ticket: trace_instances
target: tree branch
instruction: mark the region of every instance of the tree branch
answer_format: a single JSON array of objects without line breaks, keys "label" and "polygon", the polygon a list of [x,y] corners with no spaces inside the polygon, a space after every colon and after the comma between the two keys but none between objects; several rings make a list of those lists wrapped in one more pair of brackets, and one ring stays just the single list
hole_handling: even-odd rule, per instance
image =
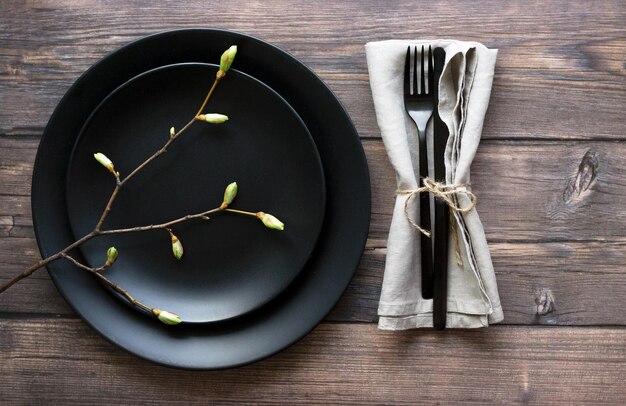
[{"label": "tree branch", "polygon": [[150,307],[135,299],[130,293],[101,274],[101,272],[111,267],[106,264],[100,267],[95,268],[87,266],[81,263],[71,256],[67,254],[62,254],[61,256],[66,259],[73,263],[74,265],[95,275],[104,282],[116,291],[120,293],[133,305],[144,309],[152,313],[153,309]]},{"label": "tree branch", "polygon": [[199,213],[190,215],[187,215],[180,218],[163,223],[159,224],[151,225],[120,229],[104,230],[99,232],[99,235],[104,235],[117,234],[146,231],[158,229],[165,229],[178,224],[191,220],[197,219],[201,219],[209,215],[223,210],[218,207],[213,209]]},{"label": "tree branch", "polygon": [[[203,217],[215,211],[210,210],[206,212],[195,215],[186,216],[161,225],[139,227],[128,229],[101,231],[101,228],[112,208],[113,204],[122,188],[130,179],[158,157],[166,152],[168,147],[195,122],[196,118],[204,109],[217,85],[224,76],[225,72],[219,71],[199,110],[190,121],[177,132],[169,137],[168,141],[157,151],[136,168],[128,175],[124,179],[120,179],[119,172],[113,172],[116,180],[116,185],[99,220],[94,228],[91,232],[55,254],[43,259],[20,273],[6,283],[0,286],[0,294],[2,293],[23,279],[30,276],[36,271],[44,267],[48,264],[62,257],[69,260],[78,266],[74,259],[67,254],[73,249],[81,245],[97,235],[123,233],[168,227],[191,219]],[[137,301],[124,290],[115,284],[110,285],[119,292],[125,295],[134,305]],[[97,271],[94,274],[105,280],[109,281]],[[144,304],[138,304],[149,309]]]}]

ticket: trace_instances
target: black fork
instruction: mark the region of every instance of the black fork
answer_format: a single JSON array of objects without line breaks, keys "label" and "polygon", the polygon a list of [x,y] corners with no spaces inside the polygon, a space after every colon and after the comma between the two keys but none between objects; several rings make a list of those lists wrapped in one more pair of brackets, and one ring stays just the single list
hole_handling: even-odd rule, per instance
[{"label": "black fork", "polygon": [[[411,47],[407,47],[404,75],[404,98],[405,108],[407,112],[417,126],[419,141],[419,178],[420,186],[423,186],[423,179],[428,177],[428,159],[426,135],[426,127],[433,114],[435,104],[433,58],[431,47],[428,48],[428,69],[426,73],[424,67],[426,57],[423,45],[421,51],[420,78],[420,85],[418,89],[418,78],[417,47],[413,47],[413,53],[411,53]],[[426,299],[433,298],[433,264],[431,239],[425,235],[421,233],[421,254],[422,296]],[[419,224],[423,229],[431,230],[430,203],[430,195],[422,192],[419,196],[420,208],[420,217]],[[429,84],[426,88],[426,76]],[[411,82],[411,71],[413,80]]]}]

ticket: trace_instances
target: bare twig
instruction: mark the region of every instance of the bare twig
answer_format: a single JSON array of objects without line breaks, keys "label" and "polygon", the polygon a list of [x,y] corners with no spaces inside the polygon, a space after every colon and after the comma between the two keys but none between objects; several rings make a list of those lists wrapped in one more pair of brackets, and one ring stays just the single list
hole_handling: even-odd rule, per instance
[{"label": "bare twig", "polygon": [[139,307],[148,311],[152,313],[154,309],[140,302],[130,295],[129,292],[124,289],[110,280],[99,272],[94,274],[100,279],[110,286],[116,291],[124,296],[129,302],[135,306]]},{"label": "bare twig", "polygon": [[[170,145],[196,121],[198,115],[202,113],[212,94],[220,80],[226,75],[221,69],[217,75],[198,112],[191,118],[187,124],[169,138],[162,147],[138,166],[129,174],[125,178],[121,179],[118,172],[113,172],[116,180],[116,185],[108,201],[98,222],[92,231],[60,251],[39,261],[17,275],[9,281],[0,286],[0,294],[2,293],[23,279],[28,277],[38,270],[44,267],[50,263],[60,258],[66,258],[81,268],[87,270],[94,270],[79,263],[67,254],[71,251],[96,236],[123,233],[142,231],[164,228],[190,220],[204,217],[219,210],[220,208],[193,215],[188,215],[166,223],[125,229],[113,230],[106,230],[102,231],[101,228],[112,208],[114,202],[123,186],[135,175],[143,169],[154,160],[165,153]],[[92,272],[113,287],[117,291],[124,295],[132,303],[150,310],[148,307],[138,302],[123,289],[110,281],[98,272]]]},{"label": "bare twig", "polygon": [[116,186],[106,206],[102,215],[95,228],[96,231],[99,231],[110,211],[120,189],[134,176],[154,160],[167,152],[167,148],[183,133],[196,121],[196,117],[201,114],[220,80],[224,76],[217,75],[198,112],[177,132],[173,135],[171,135],[165,144],[151,156],[138,166],[121,181],[118,173],[115,174],[116,178]]},{"label": "bare twig", "polygon": [[100,235],[119,234],[126,233],[147,231],[151,230],[160,229],[166,229],[178,224],[188,221],[196,219],[203,219],[203,217],[223,210],[218,207],[213,209],[199,213],[187,215],[180,218],[163,223],[159,224],[142,226],[120,229],[105,230],[98,233]]},{"label": "bare twig", "polygon": [[68,260],[74,264],[75,266],[93,273],[97,273],[105,270],[110,266],[104,265],[100,267],[95,268],[84,265],[68,254],[64,253],[60,256]]},{"label": "bare twig", "polygon": [[100,273],[105,270],[110,266],[105,265],[95,268],[89,267],[81,263],[71,256],[67,254],[60,255],[71,262],[76,266],[89,272],[95,275],[104,282],[116,291],[123,295],[129,302],[135,306],[142,308],[152,313],[154,309],[148,306],[137,300],[127,291],[116,284]]},{"label": "bare twig", "polygon": [[247,211],[239,210],[228,208],[226,208],[225,211],[237,214],[248,216],[257,217],[257,213],[255,212],[251,212]]},{"label": "bare twig", "polygon": [[4,284],[0,288],[0,293],[5,291],[12,286],[23,279],[32,275],[35,271],[60,258],[65,254],[89,240],[96,236],[98,234],[93,231],[92,232],[84,236],[80,239],[76,241],[57,253],[46,258],[34,264]]}]

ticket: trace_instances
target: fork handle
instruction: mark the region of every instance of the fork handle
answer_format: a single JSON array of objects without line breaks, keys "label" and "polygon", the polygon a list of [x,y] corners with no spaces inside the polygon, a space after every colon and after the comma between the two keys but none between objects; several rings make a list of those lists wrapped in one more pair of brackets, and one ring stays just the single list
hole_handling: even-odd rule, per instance
[{"label": "fork handle", "polygon": [[[421,275],[422,297],[425,299],[433,299],[433,266],[432,243],[432,239],[424,234],[420,233],[421,261]],[[423,179],[428,177],[428,160],[426,134],[426,127],[421,130],[418,126],[419,142],[419,166],[420,186],[424,186]],[[419,194],[420,208],[420,228],[427,230],[431,230],[430,194],[426,193]]]}]

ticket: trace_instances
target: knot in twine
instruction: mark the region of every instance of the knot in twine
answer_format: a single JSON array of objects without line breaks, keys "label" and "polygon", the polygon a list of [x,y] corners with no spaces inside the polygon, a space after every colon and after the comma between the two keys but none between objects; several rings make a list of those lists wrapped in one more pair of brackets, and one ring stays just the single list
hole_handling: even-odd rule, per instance
[{"label": "knot in twine", "polygon": [[[395,191],[397,195],[408,195],[404,205],[404,213],[409,223],[427,237],[431,238],[431,232],[419,226],[410,215],[408,211],[408,205],[413,197],[421,193],[427,192],[444,201],[449,207],[452,215],[453,212],[462,213],[466,213],[472,210],[475,206],[477,199],[475,195],[467,189],[468,184],[448,184],[437,182],[429,178],[424,178],[422,181],[423,186],[416,189],[400,190]],[[459,266],[462,266],[460,250],[456,228],[456,222],[454,218],[451,221],[452,235],[454,240],[456,261]],[[464,194],[470,198],[470,204],[465,207],[460,207],[455,200],[455,196],[460,193]]]},{"label": "knot in twine", "polygon": [[[423,186],[416,189],[402,190],[398,190],[395,194],[405,194],[409,195],[404,204],[404,213],[407,219],[412,226],[428,237],[431,237],[431,232],[419,226],[412,218],[408,212],[408,206],[411,199],[415,196],[421,193],[426,192],[430,193],[444,201],[449,207],[451,211],[461,213],[466,213],[472,210],[476,203],[477,198],[472,192],[467,189],[468,184],[448,184],[437,182],[429,178],[424,178],[422,181]],[[471,201],[467,207],[462,208],[454,201],[454,195],[462,193],[469,197]]]}]

